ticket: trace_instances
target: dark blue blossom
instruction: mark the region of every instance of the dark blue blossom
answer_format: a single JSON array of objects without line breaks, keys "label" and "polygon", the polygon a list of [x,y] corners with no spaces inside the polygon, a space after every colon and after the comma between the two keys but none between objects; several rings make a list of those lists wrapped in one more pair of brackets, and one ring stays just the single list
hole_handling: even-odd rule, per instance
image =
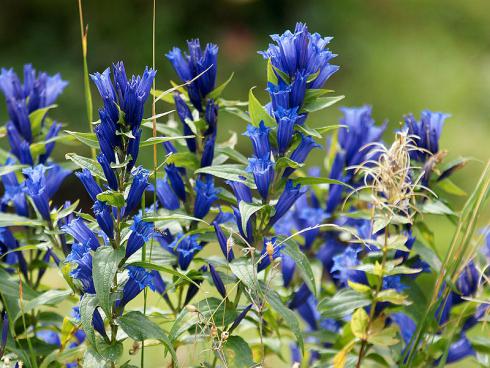
[{"label": "dark blue blossom", "polygon": [[153,233],[154,228],[153,223],[144,221],[142,219],[140,215],[134,215],[134,221],[130,228],[132,231],[127,243],[126,252],[126,257],[129,257],[142,247],[150,238]]},{"label": "dark blue blossom", "polygon": [[149,171],[139,166],[131,173],[133,180],[130,187],[127,198],[124,213],[126,216],[138,207],[139,207],[141,202],[142,196],[145,190],[148,186]]},{"label": "dark blue blossom", "polygon": [[[190,135],[194,135],[193,130],[188,126],[188,121],[193,121],[192,114],[188,106],[179,93],[174,93],[174,100],[176,108],[177,113],[181,122],[183,126],[183,131],[186,136]],[[186,143],[189,150],[194,153],[196,152],[196,140],[193,136],[193,138],[186,138]]]},{"label": "dark blue blossom", "polygon": [[289,256],[285,254],[283,254],[281,258],[281,269],[283,280],[284,287],[286,287],[287,288],[290,284],[293,278],[296,264],[294,260]]},{"label": "dark blue blossom", "polygon": [[261,121],[258,127],[248,124],[246,132],[242,135],[248,136],[252,143],[254,151],[256,157],[267,157],[270,153],[271,149],[269,139],[269,133],[271,129],[265,125],[263,121]]},{"label": "dark blue blossom", "polygon": [[[11,202],[14,208],[16,213],[21,216],[28,217],[28,206],[23,187],[18,181],[16,174],[13,172],[1,176],[2,184],[3,182],[4,192],[1,201],[2,207],[8,206]],[[10,158],[6,160],[5,166],[9,166],[15,162]]]},{"label": "dark blue blossom", "polygon": [[38,165],[31,168],[26,168],[22,171],[26,178],[25,183],[25,190],[27,195],[31,197],[37,210],[43,219],[50,221],[49,196],[47,191],[45,174],[46,170],[46,167],[42,165]]},{"label": "dark blue blossom", "polygon": [[228,331],[230,334],[241,322],[246,316],[248,312],[249,312],[253,305],[254,304],[249,304],[249,305],[242,310],[242,311],[237,317],[230,328],[229,327]]},{"label": "dark blue blossom", "polygon": [[27,263],[22,253],[23,252],[11,252],[19,247],[19,243],[14,236],[10,229],[6,227],[0,227],[0,255],[2,256],[2,260],[7,264],[12,265],[18,264],[20,269],[23,274],[27,279],[28,273],[28,268]]},{"label": "dark blue blossom", "polygon": [[[311,150],[315,148],[320,148],[322,145],[317,144],[312,137],[301,134],[301,140],[297,147],[291,154],[289,158],[293,161],[299,163],[304,163]],[[290,167],[287,167],[284,172],[283,177],[287,177],[294,172],[294,169]]]},{"label": "dark blue blossom", "polygon": [[281,35],[272,35],[271,37],[275,44],[270,44],[268,49],[260,53],[266,58],[271,60],[272,65],[280,70],[287,75],[291,79],[295,78],[299,72],[306,76],[311,76],[316,74],[316,78],[309,82],[308,88],[321,88],[325,82],[334,72],[338,70],[338,67],[329,63],[334,56],[326,47],[332,37],[322,37],[317,33],[309,33],[306,25],[302,23],[297,23],[294,33],[288,30]]},{"label": "dark blue blossom", "polygon": [[361,249],[356,249],[350,246],[348,246],[342,253],[337,255],[333,257],[333,265],[331,269],[333,276],[339,283],[342,287],[346,287],[349,280],[356,283],[367,284],[367,279],[365,273],[354,268],[360,264],[360,262],[358,259],[358,254]]},{"label": "dark blue blossom", "polygon": [[180,172],[178,168],[174,164],[170,164],[165,166],[165,170],[169,180],[172,188],[175,193],[181,201],[185,202],[186,198],[186,194],[185,185]]},{"label": "dark blue blossom", "polygon": [[[247,203],[251,203],[252,201],[252,194],[251,189],[247,185],[242,182],[228,180],[226,182],[232,189],[238,204],[241,200]],[[245,178],[242,179],[245,180]]]},{"label": "dark blue blossom", "polygon": [[219,244],[222,252],[226,259],[230,262],[234,259],[234,254],[232,248],[228,246],[228,240],[225,235],[219,224],[215,221],[214,220],[213,224],[215,231],[216,237]]},{"label": "dark blue blossom", "polygon": [[210,210],[212,203],[216,201],[218,197],[219,190],[214,187],[214,181],[210,176],[205,179],[196,179],[195,189],[196,197],[194,205],[194,217],[199,218],[204,218]]},{"label": "dark blue blossom", "polygon": [[471,296],[475,294],[478,288],[480,279],[480,275],[473,261],[470,261],[466,267],[464,267],[456,282],[456,286],[462,296],[467,296],[465,297]]},{"label": "dark blue blossom", "polygon": [[71,172],[70,170],[62,168],[60,165],[54,164],[49,165],[51,166],[46,167],[45,179],[46,191],[50,199],[54,197],[64,180]]},{"label": "dark blue blossom", "polygon": [[413,159],[421,162],[426,161],[429,156],[435,154],[439,151],[439,141],[445,119],[451,115],[438,112],[432,112],[428,110],[422,111],[420,121],[416,121],[413,115],[410,114],[405,117],[405,128],[410,136],[413,136],[415,146],[421,150],[412,150],[410,154]]},{"label": "dark blue blossom", "polygon": [[[56,137],[61,129],[62,125],[61,124],[54,121],[47,132],[45,137],[45,141],[48,141]],[[39,163],[44,164],[46,163],[53,150],[55,146],[55,142],[51,140],[51,142],[45,144],[45,149],[44,153],[39,156]]]},{"label": "dark blue blossom", "polygon": [[284,190],[278,200],[278,201],[274,207],[275,211],[269,222],[270,225],[273,225],[293,206],[297,199],[301,197],[307,191],[307,187],[301,187],[300,183],[295,186],[291,180],[287,180]]},{"label": "dark blue blossom", "polygon": [[178,264],[182,270],[187,270],[195,254],[202,249],[202,245],[198,244],[196,235],[192,235],[186,236],[181,233],[178,233],[174,241],[169,245],[167,249],[171,249],[173,253],[177,255],[178,259]]},{"label": "dark blue blossom", "polygon": [[130,171],[134,166],[137,160],[138,155],[139,151],[139,147],[142,131],[140,128],[133,128],[132,132],[132,136],[135,138],[130,138],[128,143],[127,152],[131,157],[126,168]]},{"label": "dark blue blossom", "polygon": [[312,295],[311,291],[305,283],[303,283],[300,287],[293,295],[292,299],[289,303],[289,308],[294,309],[298,307],[306,301],[310,295]]},{"label": "dark blue blossom", "polygon": [[159,201],[162,206],[166,209],[171,210],[177,210],[180,206],[179,199],[170,185],[167,180],[167,176],[163,179],[157,179],[156,186],[156,193]]},{"label": "dark blue blossom", "polygon": [[205,114],[205,119],[208,125],[204,138],[204,146],[202,155],[201,160],[201,167],[211,166],[213,161],[215,144],[217,132],[217,123],[218,105],[212,99],[207,102]]},{"label": "dark blue blossom", "polygon": [[275,117],[278,125],[277,132],[277,141],[279,154],[283,155],[289,148],[291,144],[294,133],[294,126],[298,121],[299,117],[297,113],[297,108],[286,109],[279,107],[275,112]]},{"label": "dark blue blossom", "polygon": [[4,351],[6,346],[9,328],[9,320],[7,312],[4,310],[2,313],[2,329],[0,343],[0,356],[3,356]]},{"label": "dark blue blossom", "polygon": [[101,193],[103,191],[102,190],[95,180],[91,173],[88,169],[83,169],[82,171],[74,173],[77,176],[84,186],[92,201],[96,201],[97,199],[97,195]]},{"label": "dark blue blossom", "polygon": [[217,66],[217,61],[218,47],[214,44],[208,43],[203,52],[198,39],[187,41],[188,47],[188,54],[184,52],[180,49],[175,47],[166,55],[182,82],[187,82],[194,80],[186,86],[190,101],[198,111],[203,112],[202,101],[215,87]]},{"label": "dark blue blossom", "polygon": [[199,269],[199,273],[198,276],[194,277],[193,280],[194,282],[190,284],[189,285],[184,302],[184,306],[185,305],[189,304],[193,297],[197,294],[199,290],[199,286],[203,281],[203,279],[202,274],[206,272],[207,272],[207,266],[203,266]]},{"label": "dark blue blossom", "polygon": [[156,290],[153,284],[153,277],[152,273],[147,271],[143,267],[129,266],[127,267],[128,273],[128,279],[123,289],[123,294],[122,298],[119,303],[119,306],[123,307],[137,296],[144,288],[148,287],[152,290]]},{"label": "dark blue blossom", "polygon": [[7,136],[12,153],[17,157],[21,164],[29,165],[33,165],[33,160],[30,148],[29,142],[24,139],[17,130],[11,122],[8,122],[6,126],[7,130]]},{"label": "dark blue blossom", "polygon": [[252,224],[253,220],[256,217],[252,216],[248,219],[248,220],[246,224],[246,229],[243,229],[242,224],[242,219],[241,214],[238,208],[234,207],[232,207],[234,215],[235,215],[236,222],[240,235],[250,244],[252,244],[254,239],[253,232]]},{"label": "dark blue blossom", "polygon": [[86,224],[82,218],[75,218],[67,224],[61,227],[61,230],[70,235],[78,242],[85,245],[89,246],[94,252],[99,246],[99,242],[96,235],[94,233]]},{"label": "dark blue blossom", "polygon": [[281,256],[281,252],[285,245],[284,243],[279,246],[276,242],[276,238],[274,237],[270,239],[264,238],[264,241],[259,260],[257,268],[257,272],[261,271],[268,267],[272,262],[275,259]]},{"label": "dark blue blossom", "polygon": [[74,264],[75,268],[71,271],[70,275],[75,279],[79,281],[81,285],[83,293],[95,294],[95,289],[92,274],[92,256],[90,252],[91,248],[87,241],[84,243],[74,243],[72,247],[71,253],[66,257],[66,262]]},{"label": "dark blue blossom", "polygon": [[111,167],[109,162],[106,157],[103,153],[100,153],[97,157],[98,162],[101,166],[108,183],[109,187],[113,190],[117,191],[119,186],[118,181],[116,175],[114,171]]},{"label": "dark blue blossom", "polygon": [[114,223],[111,208],[103,202],[96,200],[92,208],[97,222],[102,230],[110,239],[114,239]]},{"label": "dark blue blossom", "polygon": [[260,157],[261,158],[253,157],[249,159],[249,164],[247,168],[247,171],[253,174],[254,180],[258,190],[263,199],[267,198],[269,193],[269,189],[274,179],[274,164],[268,156]]},{"label": "dark blue blossom", "polygon": [[226,298],[226,289],[222,280],[221,277],[212,264],[209,264],[209,270],[214,284],[217,290],[223,298]]}]

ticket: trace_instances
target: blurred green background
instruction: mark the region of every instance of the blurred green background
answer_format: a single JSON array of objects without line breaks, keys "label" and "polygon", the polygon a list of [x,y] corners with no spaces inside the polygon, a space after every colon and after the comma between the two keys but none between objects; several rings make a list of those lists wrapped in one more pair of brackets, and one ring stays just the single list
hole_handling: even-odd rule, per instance
[{"label": "blurred green background", "polygon": [[[186,39],[198,37],[204,42],[216,42],[219,46],[218,85],[234,71],[236,75],[223,95],[228,99],[246,100],[249,88],[257,85],[256,94],[265,102],[266,62],[255,52],[267,47],[270,34],[293,28],[296,21],[306,21],[311,31],[335,37],[329,46],[338,56],[334,62],[342,67],[328,82],[326,87],[346,96],[341,105],[356,106],[367,103],[372,105],[375,119],[380,123],[388,119],[389,125],[385,138],[390,142],[404,114],[411,112],[417,116],[424,108],[451,113],[444,130],[441,146],[449,150],[449,157],[468,156],[477,159],[456,175],[455,181],[468,191],[474,186],[483,167],[482,162],[490,158],[490,4],[488,0],[459,1],[413,0],[351,0],[335,1],[184,0],[180,1],[157,1],[156,51],[157,87],[165,90],[176,77],[164,55],[174,45],[184,47]],[[0,67],[13,67],[20,73],[23,64],[29,62],[39,69],[52,73],[59,72],[70,84],[58,101],[59,107],[51,114],[72,130],[87,131],[82,79],[82,61],[77,0],[1,0],[0,27]],[[84,6],[85,22],[89,24],[89,71],[101,71],[115,61],[124,60],[129,73],[139,73],[152,61],[152,0],[85,1]],[[432,220],[439,249],[444,250],[454,230],[447,220]],[[59,198],[81,199],[87,205],[85,191],[76,180],[71,179],[60,189]],[[222,112],[219,123],[223,140],[231,129],[241,133],[246,124],[233,116]],[[310,125],[336,124],[340,115],[336,106],[326,111],[312,114]],[[55,150],[55,157],[62,159],[65,153],[75,150],[88,154],[81,146],[59,146]],[[318,150],[310,156],[310,163],[321,164],[325,152]],[[148,165],[151,160],[151,149],[140,153],[140,160]],[[241,136],[239,149],[250,153],[249,142]],[[0,123],[7,119],[4,104],[0,103]],[[166,111],[171,107],[160,102],[158,112]],[[100,100],[94,98],[94,107],[100,106]],[[7,141],[4,137],[0,142],[4,148]],[[462,199],[454,198],[460,206]]]}]

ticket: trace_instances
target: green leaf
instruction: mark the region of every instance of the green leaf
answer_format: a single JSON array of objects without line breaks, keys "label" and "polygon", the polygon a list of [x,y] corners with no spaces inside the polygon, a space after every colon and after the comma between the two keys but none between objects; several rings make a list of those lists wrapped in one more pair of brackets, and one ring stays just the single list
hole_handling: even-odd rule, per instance
[{"label": "green leaf", "polygon": [[92,159],[77,155],[77,154],[73,153],[69,153],[65,155],[65,158],[74,162],[79,167],[88,169],[93,175],[105,181],[106,181],[106,179],[102,169],[99,163]]},{"label": "green leaf", "polygon": [[117,341],[110,343],[112,344],[107,344],[103,339],[97,339],[96,342],[98,352],[103,358],[116,363],[121,356],[123,352],[123,346],[121,342]]},{"label": "green leaf", "polygon": [[57,362],[62,364],[66,364],[70,363],[75,362],[83,357],[87,348],[84,344],[71,348],[62,350],[58,349],[54,350],[53,352],[46,356],[39,367],[40,368],[48,368],[51,363]]},{"label": "green leaf", "polygon": [[318,309],[324,318],[332,318],[339,319],[352,313],[356,309],[369,305],[372,301],[365,295],[349,289],[341,289],[332,297],[326,298],[320,301],[318,305]]},{"label": "green leaf", "polygon": [[229,265],[230,268],[234,275],[240,279],[244,285],[252,290],[258,290],[258,283],[254,269],[255,266],[249,258],[242,257],[233,260]]},{"label": "green leaf", "polygon": [[196,136],[192,135],[187,135],[185,136],[167,136],[163,137],[161,136],[155,137],[151,137],[140,143],[140,148],[144,147],[151,146],[170,141],[190,138],[194,138]]},{"label": "green leaf", "polygon": [[309,112],[309,113],[321,110],[326,108],[336,103],[344,98],[346,96],[335,96],[331,97],[319,97],[316,99],[311,101],[304,104],[303,109],[305,112]]},{"label": "green leaf", "polygon": [[36,136],[41,130],[42,122],[46,114],[49,110],[57,107],[56,103],[51,105],[43,108],[38,109],[34,111],[29,114],[29,118],[31,125],[32,136]]},{"label": "green leaf", "polygon": [[264,295],[271,308],[278,312],[280,316],[284,319],[284,321],[292,331],[296,337],[297,342],[302,352],[304,353],[304,348],[303,335],[299,324],[295,314],[292,310],[285,306],[281,300],[280,296],[273,289],[268,289],[264,291]]},{"label": "green leaf", "polygon": [[267,64],[267,81],[275,85],[279,84],[278,83],[278,79],[276,74],[272,65],[271,59],[269,57]]},{"label": "green leaf", "polygon": [[0,227],[19,226],[24,226],[37,227],[43,224],[43,222],[39,220],[32,219],[20,216],[15,214],[0,212]]},{"label": "green leaf", "polygon": [[239,163],[244,165],[248,165],[248,159],[242,154],[237,150],[230,147],[221,147],[217,146],[215,149],[215,153],[217,154],[221,154],[225,155]]},{"label": "green leaf", "polygon": [[394,289],[386,289],[381,291],[377,294],[377,295],[376,299],[381,302],[388,302],[397,305],[407,305],[411,304],[407,299],[407,295],[398,292]]},{"label": "green leaf", "polygon": [[421,209],[422,212],[425,213],[440,215],[456,215],[450,208],[446,206],[443,202],[435,200],[429,200],[425,202],[424,203]]},{"label": "green leaf", "polygon": [[236,309],[230,301],[226,300],[227,301],[213,297],[201,300],[197,303],[196,307],[202,317],[205,321],[205,323],[211,323],[219,327],[226,326],[230,324],[236,319],[237,315]]},{"label": "green leaf", "polygon": [[107,203],[107,204],[115,207],[120,208],[124,207],[125,203],[125,201],[124,197],[122,193],[110,190],[97,194],[97,198],[99,201]]},{"label": "green leaf", "polygon": [[237,164],[223,164],[225,165],[214,166],[210,166],[199,169],[195,171],[195,174],[207,174],[227,180],[235,181],[243,183],[253,189],[256,189],[253,179],[250,174],[245,171],[245,166]]},{"label": "green leaf", "polygon": [[71,290],[49,290],[26,303],[23,307],[22,313],[20,312],[14,319],[18,319],[21,315],[23,313],[27,314],[31,311],[39,307],[44,305],[48,305],[52,306],[57,304],[66,299],[71,294]]},{"label": "green leaf", "polygon": [[357,337],[362,340],[367,340],[367,335],[369,323],[369,316],[363,308],[358,308],[353,314],[351,320],[350,325],[352,333]]},{"label": "green leaf", "polygon": [[375,345],[384,346],[391,346],[396,344],[400,341],[396,337],[396,333],[398,329],[398,328],[395,324],[385,328],[373,334],[370,334],[367,341]]},{"label": "green leaf", "polygon": [[301,124],[296,124],[294,128],[295,128],[295,130],[299,131],[306,135],[321,139],[322,137],[322,136],[316,129],[308,127],[306,124],[299,125]]},{"label": "green leaf", "polygon": [[77,132],[66,130],[65,131],[66,133],[72,136],[82,143],[92,148],[99,149],[99,143],[95,134],[96,133]]},{"label": "green leaf", "polygon": [[286,254],[288,256],[293,259],[303,280],[314,295],[317,296],[317,292],[314,275],[311,267],[310,262],[306,256],[299,248],[296,242],[295,242],[290,239],[286,242],[286,246],[282,249],[282,253]]},{"label": "green leaf", "polygon": [[225,366],[231,367],[242,368],[248,368],[254,366],[254,364],[252,352],[249,346],[245,340],[239,336],[230,336],[226,341],[224,345],[224,354],[226,361],[224,362]]},{"label": "green leaf", "polygon": [[141,261],[137,261],[139,262],[134,262],[127,264],[130,266],[142,267],[142,268],[164,272],[185,280],[193,284],[199,288],[199,284],[198,284],[188,276],[185,274],[173,269],[169,267],[162,266],[154,263]]},{"label": "green leaf", "polygon": [[28,167],[28,165],[13,164],[11,165],[0,166],[0,176],[2,176],[22,169]]},{"label": "green leaf", "polygon": [[426,262],[430,265],[431,269],[437,272],[439,272],[442,266],[442,262],[434,251],[434,250],[426,246],[419,241],[416,240],[412,248],[415,253],[419,255]]},{"label": "green leaf", "polygon": [[195,170],[200,167],[200,164],[195,154],[191,152],[179,152],[177,153],[173,153],[168,156],[166,160],[167,164],[172,164],[172,163],[179,167],[185,167],[186,169]]},{"label": "green leaf", "polygon": [[437,183],[437,186],[446,192],[453,195],[462,197],[467,196],[467,193],[448,178]]},{"label": "green leaf", "polygon": [[228,79],[223,83],[217,87],[207,95],[207,98],[211,99],[215,99],[219,97],[227,86],[230,83],[234,76],[234,73],[232,73]]},{"label": "green leaf", "polygon": [[275,120],[269,115],[264,107],[253,94],[253,88],[251,88],[249,92],[249,113],[251,120],[253,126],[259,126],[260,122],[263,121],[265,125],[271,127],[276,125]]},{"label": "green leaf", "polygon": [[80,309],[81,323],[84,331],[87,336],[87,338],[91,344],[95,347],[95,334],[94,329],[92,323],[93,319],[93,315],[98,305],[98,301],[96,295],[90,294],[84,294],[80,302]]},{"label": "green leaf", "polygon": [[176,353],[166,333],[155,323],[150,320],[140,312],[136,311],[131,311],[118,318],[118,322],[121,328],[135,341],[143,341],[149,339],[156,339],[162,342],[171,355],[175,365],[179,366]]},{"label": "green leaf", "polygon": [[265,207],[265,205],[258,205],[250,203],[248,203],[244,201],[240,201],[239,204],[239,210],[241,217],[241,225],[244,232],[246,236],[250,235],[251,234],[247,234],[247,224],[251,216],[258,211]]},{"label": "green leaf", "polygon": [[143,221],[149,222],[168,221],[183,221],[190,222],[195,221],[199,222],[204,223],[207,225],[210,225],[205,220],[186,215],[184,214],[175,213],[173,214],[167,215],[151,216],[145,217],[144,216]]},{"label": "green leaf", "polygon": [[124,256],[124,248],[117,249],[117,250],[109,246],[100,246],[93,255],[93,279],[97,297],[100,305],[106,314],[107,315],[111,315],[111,291],[115,275],[118,269],[119,262],[121,261]]},{"label": "green leaf", "polygon": [[287,157],[280,157],[276,162],[276,168],[279,169],[287,167],[292,167],[290,168],[296,169],[300,168],[304,166],[304,163],[299,163]]}]

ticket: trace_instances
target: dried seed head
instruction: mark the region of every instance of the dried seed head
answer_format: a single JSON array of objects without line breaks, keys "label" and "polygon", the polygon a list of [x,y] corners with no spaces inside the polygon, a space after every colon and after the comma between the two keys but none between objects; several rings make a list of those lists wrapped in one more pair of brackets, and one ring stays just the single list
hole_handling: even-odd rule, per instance
[{"label": "dried seed head", "polygon": [[269,242],[266,243],[266,252],[269,258],[271,263],[272,263],[273,259],[274,249],[273,243],[269,241]]},{"label": "dried seed head", "polygon": [[231,233],[227,240],[226,244],[227,250],[227,256],[229,255],[234,245],[234,241],[232,236]]},{"label": "dried seed head", "polygon": [[212,325],[210,329],[210,334],[212,338],[216,337],[217,335],[218,330],[216,326],[214,325]]},{"label": "dried seed head", "polygon": [[188,311],[189,312],[193,313],[194,312],[198,312],[197,306],[196,308],[194,305],[190,305],[190,304],[185,307]]}]

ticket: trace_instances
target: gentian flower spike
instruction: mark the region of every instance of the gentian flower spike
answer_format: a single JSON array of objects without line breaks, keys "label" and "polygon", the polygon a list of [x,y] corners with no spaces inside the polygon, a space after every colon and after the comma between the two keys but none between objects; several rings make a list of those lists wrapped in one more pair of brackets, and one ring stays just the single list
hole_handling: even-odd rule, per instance
[{"label": "gentian flower spike", "polygon": [[126,248],[126,257],[129,257],[142,247],[150,238],[153,233],[154,229],[154,223],[143,221],[140,215],[135,215],[133,223],[130,229],[132,230],[131,234],[129,237]]},{"label": "gentian flower spike", "polygon": [[222,252],[228,262],[230,262],[234,259],[234,255],[233,250],[229,243],[229,242],[219,224],[215,221],[214,220],[213,224],[215,231],[216,236]]},{"label": "gentian flower spike", "polygon": [[212,177],[208,177],[203,179],[197,179],[195,186],[196,197],[194,207],[194,217],[199,218],[204,218],[210,210],[212,203],[216,201],[218,197],[219,190],[214,187],[214,181]]},{"label": "gentian flower spike", "polygon": [[211,276],[211,277],[216,288],[220,294],[223,298],[226,298],[226,289],[220,275],[218,273],[215,268],[212,264],[209,264],[209,269]]},{"label": "gentian flower spike", "polygon": [[274,164],[268,156],[259,158],[255,157],[249,158],[249,164],[247,168],[247,171],[253,174],[255,183],[259,192],[263,199],[267,198],[269,193],[269,189],[274,179]]},{"label": "gentian flower spike", "polygon": [[254,151],[256,157],[266,157],[270,155],[271,147],[270,149],[269,134],[271,128],[265,126],[264,122],[262,120],[258,127],[248,124],[246,132],[242,135],[248,136],[252,143]]}]

